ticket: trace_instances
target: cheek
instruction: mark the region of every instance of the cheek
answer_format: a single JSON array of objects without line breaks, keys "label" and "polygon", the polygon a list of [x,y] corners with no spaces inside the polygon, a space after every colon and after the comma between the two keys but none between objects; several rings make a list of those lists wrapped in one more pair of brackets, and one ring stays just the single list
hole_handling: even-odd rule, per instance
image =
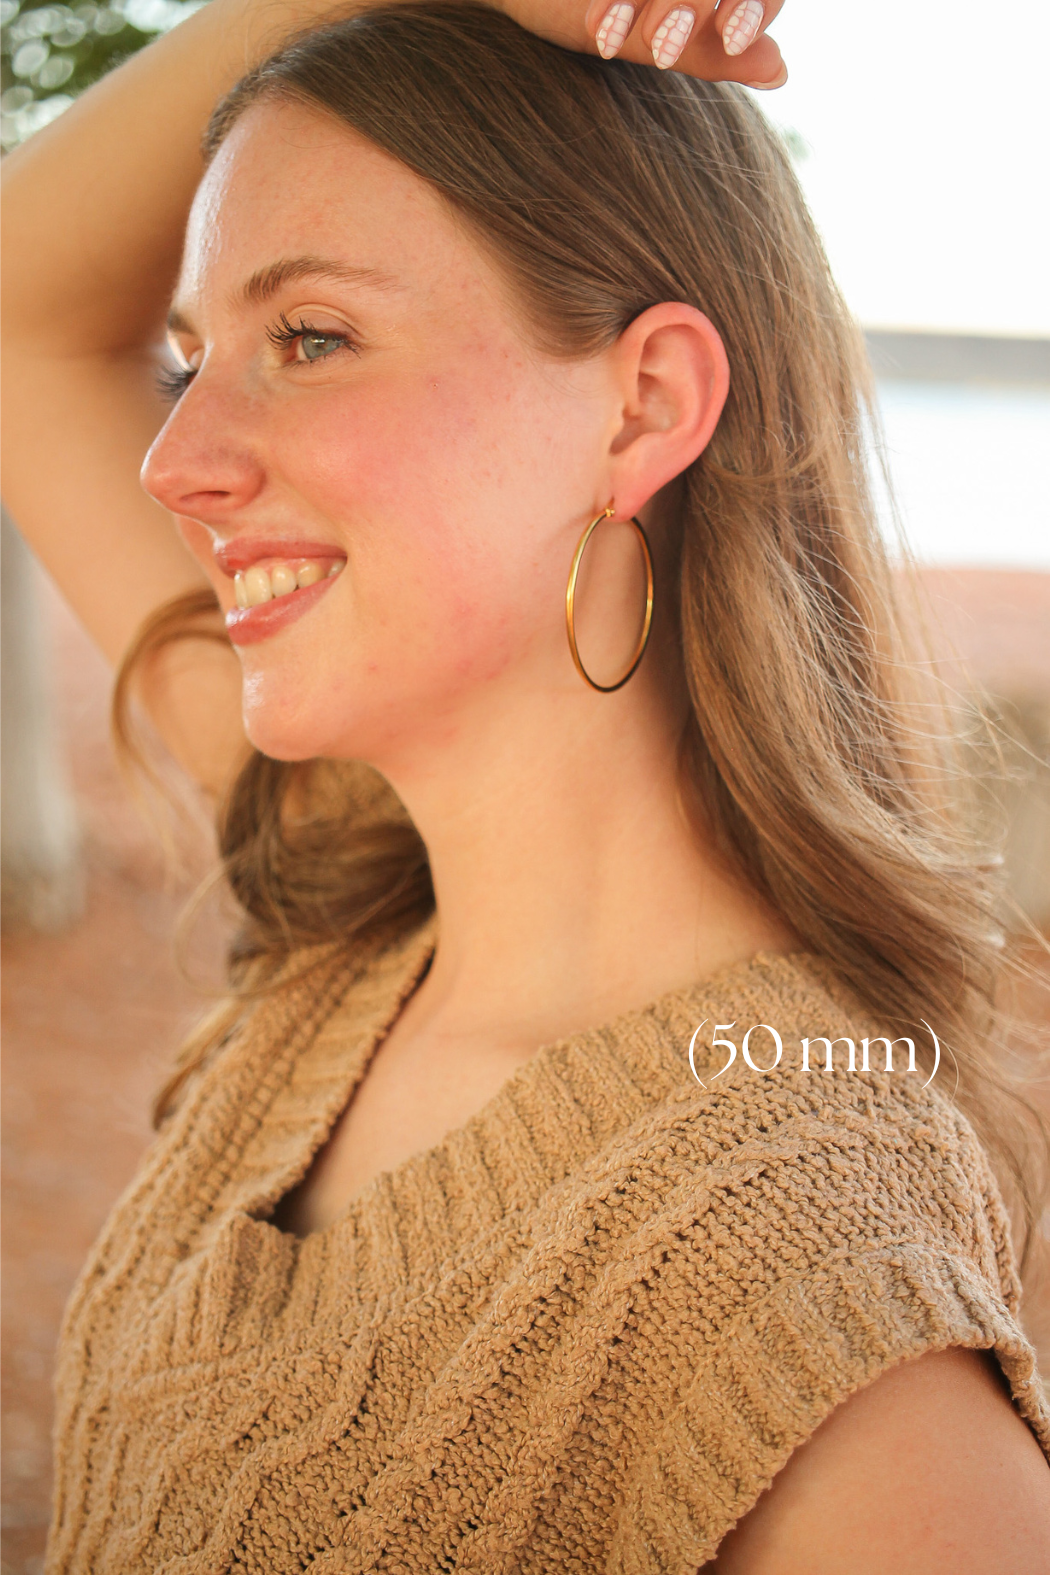
[{"label": "cheek", "polygon": [[463,358],[456,372],[415,378],[409,386],[371,382],[366,394],[345,388],[282,436],[286,476],[310,508],[323,514],[346,545],[357,629],[380,660],[380,649],[392,639],[400,643],[402,663],[426,655],[446,677],[491,676],[503,669],[544,608],[558,610],[550,585],[564,578],[557,548],[550,543],[567,511],[564,472],[580,448],[564,438],[565,424],[504,359]]}]

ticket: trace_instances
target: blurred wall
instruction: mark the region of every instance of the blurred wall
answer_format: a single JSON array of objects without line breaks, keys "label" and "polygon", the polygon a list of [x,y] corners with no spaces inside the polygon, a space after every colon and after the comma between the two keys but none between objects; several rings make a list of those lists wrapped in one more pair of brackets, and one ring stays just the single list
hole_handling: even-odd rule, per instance
[{"label": "blurred wall", "polygon": [[0,765],[2,796],[0,819],[0,897],[4,926],[58,929],[71,922],[80,913],[84,897],[78,826],[62,744],[56,728],[50,649],[46,631],[41,627],[40,571],[6,512],[2,513],[0,557],[2,590],[2,653],[0,711]]}]

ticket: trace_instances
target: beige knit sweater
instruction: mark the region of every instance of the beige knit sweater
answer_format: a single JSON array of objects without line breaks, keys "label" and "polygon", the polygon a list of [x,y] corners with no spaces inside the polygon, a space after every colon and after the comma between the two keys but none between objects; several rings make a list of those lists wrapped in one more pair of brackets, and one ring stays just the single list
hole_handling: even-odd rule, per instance
[{"label": "beige knit sweater", "polygon": [[[692,1575],[830,1409],[895,1362],[953,1344],[995,1348],[1019,1408],[1050,1455],[1050,1417],[1017,1316],[1018,1288],[1002,1204],[972,1129],[924,1074],[815,1069],[800,1071],[800,1038],[878,1032],[827,964],[809,955],[760,956],[535,1054],[465,1126],[362,1189],[335,1225],[300,1242],[270,1225],[267,1213],[304,1173],[433,950],[434,919],[392,948],[348,962],[324,956],[313,973],[255,1010],[201,1076],[114,1212],[70,1302],[58,1366],[57,1503],[45,1570],[99,1575],[329,1572]],[[738,1062],[714,1082],[725,1053],[710,1048],[714,1024],[734,1022],[736,1044],[753,1022],[775,1026],[785,1044],[782,1064],[766,1074]],[[773,1041],[761,1030],[751,1038],[751,1059],[766,1065]],[[705,1092],[688,1068],[689,1039],[705,1018],[693,1055]]]}]

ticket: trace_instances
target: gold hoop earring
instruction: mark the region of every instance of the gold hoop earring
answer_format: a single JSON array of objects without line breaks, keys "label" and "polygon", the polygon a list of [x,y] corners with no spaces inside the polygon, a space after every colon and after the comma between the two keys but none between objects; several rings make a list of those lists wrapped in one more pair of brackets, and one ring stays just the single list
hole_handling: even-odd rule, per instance
[{"label": "gold hoop earring", "polygon": [[582,557],[592,533],[601,522],[615,513],[614,505],[611,503],[587,526],[577,546],[570,571],[566,595],[566,623],[569,646],[576,669],[588,685],[599,692],[608,693],[618,690],[630,679],[640,663],[648,641],[652,619],[654,578],[651,553],[644,529],[636,517],[628,521],[637,532],[645,557],[647,580],[645,616],[641,635],[627,671],[616,683],[605,685],[595,682],[586,671],[579,654],[574,627],[574,607],[577,579]]}]

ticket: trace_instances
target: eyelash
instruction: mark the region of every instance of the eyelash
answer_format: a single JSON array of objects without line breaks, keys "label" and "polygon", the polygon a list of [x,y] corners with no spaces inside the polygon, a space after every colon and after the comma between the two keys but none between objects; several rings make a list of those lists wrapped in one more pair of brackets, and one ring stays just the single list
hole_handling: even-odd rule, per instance
[{"label": "eyelash", "polygon": [[161,398],[172,403],[176,402],[187,389],[195,374],[192,369],[161,367],[156,370],[155,377],[156,388]]},{"label": "eyelash", "polygon": [[[301,320],[296,327],[282,311],[277,324],[266,329],[266,336],[275,347],[281,348],[307,336],[340,342],[343,347],[357,353],[357,347],[348,334],[317,329],[311,324]],[[187,390],[195,375],[195,369],[162,367],[157,370],[155,377],[157,389],[161,397],[175,403]]]},{"label": "eyelash", "polygon": [[267,337],[278,349],[306,336],[338,341],[347,348],[356,351],[356,346],[347,333],[334,332],[318,329],[313,325],[301,319],[297,325],[293,325],[282,311],[279,316],[278,324],[266,329]]}]

